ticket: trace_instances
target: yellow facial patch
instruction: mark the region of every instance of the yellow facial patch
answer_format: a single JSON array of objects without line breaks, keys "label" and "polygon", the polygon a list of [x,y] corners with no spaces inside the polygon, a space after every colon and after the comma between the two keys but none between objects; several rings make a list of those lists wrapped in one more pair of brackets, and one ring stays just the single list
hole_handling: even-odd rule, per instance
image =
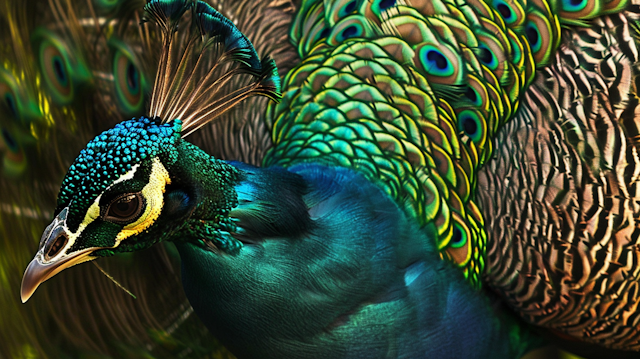
[{"label": "yellow facial patch", "polygon": [[164,194],[166,185],[171,183],[168,171],[156,156],[153,162],[149,182],[141,192],[146,202],[146,206],[144,212],[137,221],[124,227],[116,237],[116,245],[113,247],[117,247],[120,243],[124,239],[138,234],[150,227],[159,216],[162,210],[164,202]]}]

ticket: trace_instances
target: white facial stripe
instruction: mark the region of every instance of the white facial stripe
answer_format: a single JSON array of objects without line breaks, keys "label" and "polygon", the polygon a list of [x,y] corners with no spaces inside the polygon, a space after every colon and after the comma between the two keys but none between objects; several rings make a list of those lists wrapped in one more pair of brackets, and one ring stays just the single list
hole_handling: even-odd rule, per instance
[{"label": "white facial stripe", "polygon": [[131,170],[120,177],[111,185],[105,189],[103,193],[105,192],[112,187],[117,184],[123,182],[127,180],[133,179],[134,175],[138,168],[139,168],[140,164],[134,164],[136,165],[132,166]]}]

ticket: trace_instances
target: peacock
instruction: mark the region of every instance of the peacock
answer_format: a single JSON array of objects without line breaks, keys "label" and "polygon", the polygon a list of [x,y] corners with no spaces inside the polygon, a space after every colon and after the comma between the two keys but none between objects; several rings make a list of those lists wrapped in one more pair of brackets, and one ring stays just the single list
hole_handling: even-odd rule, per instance
[{"label": "peacock", "polygon": [[[22,293],[26,300],[40,282],[79,262],[142,249],[158,242],[174,241],[182,259],[183,285],[195,312],[217,338],[239,357],[461,357],[518,357],[543,343],[531,327],[570,343],[592,342],[602,353],[637,350],[634,206],[635,123],[636,5],[626,1],[595,2],[441,1],[302,1],[289,34],[302,62],[285,75],[280,103],[270,104],[264,122],[269,129],[271,148],[257,154],[263,167],[218,160],[182,139],[251,94],[278,98],[279,81],[272,61],[259,58],[247,39],[227,19],[205,3],[167,0],[147,3],[147,19],[160,26],[164,46],[147,114],[121,123],[90,141],[65,176],[52,222],[43,235],[38,254],[24,274]],[[193,43],[202,37],[217,61],[197,56]],[[239,87],[230,77],[241,73],[251,81]],[[498,305],[501,300],[529,324],[525,324]],[[256,142],[236,145],[246,153]],[[220,84],[232,85],[227,92],[217,89]],[[230,60],[238,67],[225,68]]]}]

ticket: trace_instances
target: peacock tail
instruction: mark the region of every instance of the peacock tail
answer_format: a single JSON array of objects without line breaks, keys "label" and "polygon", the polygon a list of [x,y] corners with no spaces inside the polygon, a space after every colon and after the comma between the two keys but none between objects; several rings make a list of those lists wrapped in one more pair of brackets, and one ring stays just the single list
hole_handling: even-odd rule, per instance
[{"label": "peacock tail", "polygon": [[552,4],[542,1],[523,2],[517,1],[346,1],[307,1],[302,4],[291,31],[291,36],[303,61],[284,80],[287,89],[280,104],[271,108],[274,147],[265,159],[264,164],[289,165],[311,161],[320,161],[356,169],[375,181],[427,230],[436,242],[442,257],[460,266],[471,283],[479,287],[486,268],[487,236],[484,220],[476,199],[478,171],[492,155],[496,134],[520,107],[520,101],[538,70],[549,63],[560,41],[560,24],[571,25],[624,7],[627,2],[593,3],[585,1],[578,5],[568,2]]},{"label": "peacock tail", "polygon": [[304,1],[289,33],[303,62],[285,76],[283,102],[269,107],[268,115],[273,124],[272,139],[274,144],[262,164],[288,166],[303,163],[318,162],[352,168],[376,182],[428,231],[440,250],[441,257],[459,266],[471,284],[478,288],[484,281],[528,322],[586,341],[622,350],[638,350],[637,282],[637,173],[635,72],[637,60],[637,5],[626,1],[345,1]]}]

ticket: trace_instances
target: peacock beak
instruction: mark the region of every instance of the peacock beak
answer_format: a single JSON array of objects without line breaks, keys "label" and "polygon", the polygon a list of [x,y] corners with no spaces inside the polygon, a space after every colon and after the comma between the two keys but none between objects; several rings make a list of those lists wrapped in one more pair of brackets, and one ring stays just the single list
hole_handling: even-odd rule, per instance
[{"label": "peacock beak", "polygon": [[71,255],[61,258],[60,260],[43,263],[40,257],[40,251],[36,256],[28,265],[23,276],[21,287],[21,300],[24,303],[32,296],[40,284],[54,276],[58,273],[65,269],[80,263],[95,259],[89,255],[98,248],[89,248],[84,250],[76,252]]},{"label": "peacock beak", "polygon": [[34,258],[27,267],[24,274],[21,286],[21,299],[24,304],[31,297],[39,285],[63,270],[77,264],[91,260],[96,258],[89,256],[92,252],[102,248],[88,248],[70,252],[70,248],[72,244],[69,240],[69,235],[65,227],[65,221],[68,209],[64,209],[46,229],[42,236],[39,249]]}]

